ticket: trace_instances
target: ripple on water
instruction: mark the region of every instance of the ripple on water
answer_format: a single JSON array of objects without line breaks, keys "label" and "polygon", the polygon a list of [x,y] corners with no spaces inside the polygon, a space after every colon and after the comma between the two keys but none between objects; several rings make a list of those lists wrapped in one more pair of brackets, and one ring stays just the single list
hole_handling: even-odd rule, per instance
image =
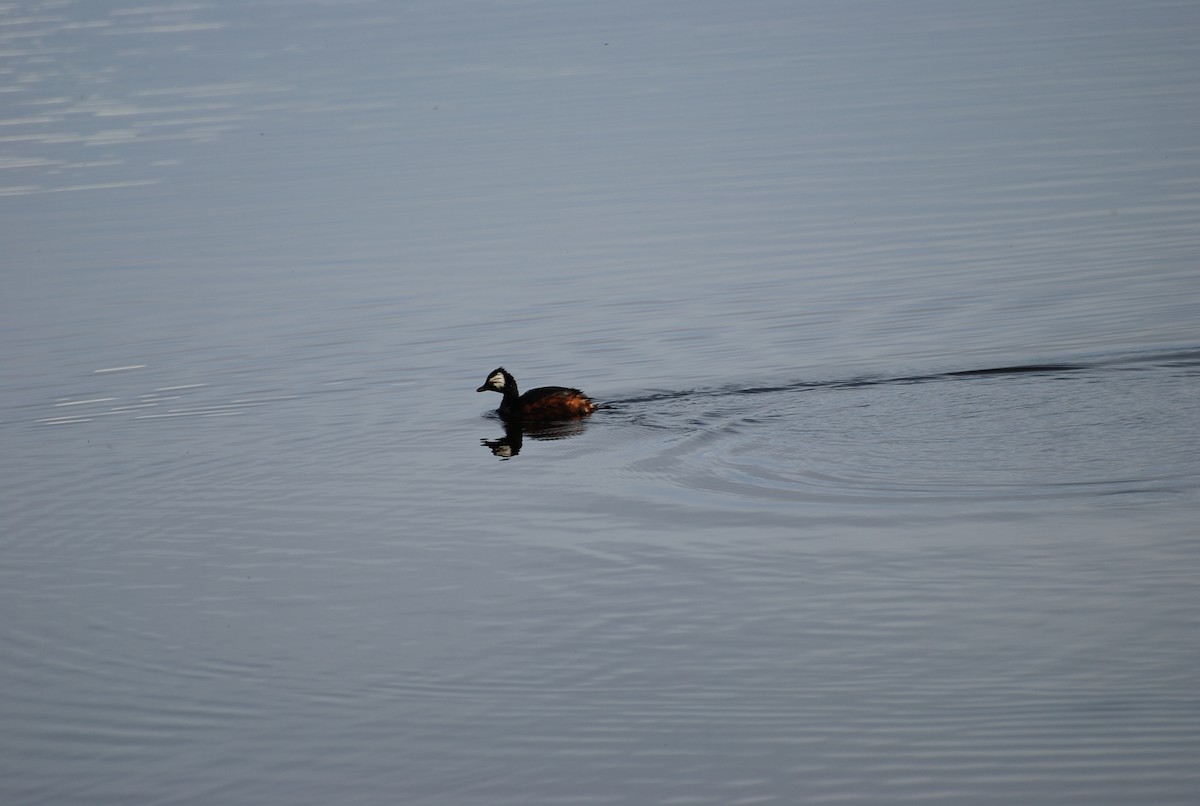
[{"label": "ripple on water", "polygon": [[1194,444],[1200,410],[1194,394],[1196,353],[1188,352],[1135,359],[959,371],[913,377],[871,378],[655,395],[621,402],[616,416],[667,434],[656,452],[632,459],[631,472],[668,477],[685,488],[754,500],[927,504],[943,500],[1008,501],[1134,494],[1166,494],[1193,483],[1197,467],[1188,445]]}]

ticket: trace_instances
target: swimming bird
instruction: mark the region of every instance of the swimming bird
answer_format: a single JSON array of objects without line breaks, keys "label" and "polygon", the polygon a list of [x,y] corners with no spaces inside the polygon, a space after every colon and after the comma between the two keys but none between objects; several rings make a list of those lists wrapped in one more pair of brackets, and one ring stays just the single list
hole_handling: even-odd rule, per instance
[{"label": "swimming bird", "polygon": [[599,407],[579,389],[555,386],[538,387],[520,395],[515,378],[503,368],[499,367],[491,372],[476,392],[495,391],[503,396],[497,412],[505,422],[529,424],[582,418],[589,415]]}]

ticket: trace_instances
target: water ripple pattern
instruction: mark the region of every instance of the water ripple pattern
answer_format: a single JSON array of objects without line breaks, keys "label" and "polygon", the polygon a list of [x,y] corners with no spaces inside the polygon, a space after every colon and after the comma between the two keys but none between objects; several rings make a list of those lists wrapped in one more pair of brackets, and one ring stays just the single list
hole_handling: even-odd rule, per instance
[{"label": "water ripple pattern", "polygon": [[638,395],[616,402],[613,419],[648,432],[661,450],[632,460],[627,472],[669,478],[686,488],[736,498],[797,502],[896,503],[927,506],[943,500],[1018,501],[1031,498],[1092,497],[1119,494],[1162,495],[1194,487],[1197,469],[1192,448],[1199,438],[1200,406],[1195,393],[1198,371],[1195,351],[1100,358],[1089,361],[961,370],[911,376],[876,376]]},{"label": "water ripple pattern", "polygon": [[[1006,3],[672,2],[293,0],[2,0],[0,25],[0,805],[285,806],[728,806],[732,804],[1194,804],[1200,791],[1200,452],[1200,67],[1196,0],[1014,0]],[[478,379],[501,364],[530,386],[573,385],[612,405],[579,422],[527,433],[501,424]]]}]

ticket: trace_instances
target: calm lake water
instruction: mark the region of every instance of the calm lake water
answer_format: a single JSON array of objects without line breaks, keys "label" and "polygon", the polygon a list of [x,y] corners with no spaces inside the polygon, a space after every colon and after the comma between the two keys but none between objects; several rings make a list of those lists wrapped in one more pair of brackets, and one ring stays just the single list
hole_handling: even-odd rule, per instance
[{"label": "calm lake water", "polygon": [[[1200,784],[1200,12],[1195,2],[834,3],[248,2],[123,4],[24,0],[0,6],[0,359],[0,802],[7,804],[325,804],[1194,803]],[[524,386],[575,384],[609,405],[583,424],[506,434],[477,385],[502,363]]]}]

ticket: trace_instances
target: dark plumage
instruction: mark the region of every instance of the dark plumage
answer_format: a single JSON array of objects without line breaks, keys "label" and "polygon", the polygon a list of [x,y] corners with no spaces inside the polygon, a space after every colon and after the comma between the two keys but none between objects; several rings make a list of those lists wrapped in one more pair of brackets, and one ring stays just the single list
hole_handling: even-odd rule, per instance
[{"label": "dark plumage", "polygon": [[507,422],[527,424],[579,418],[589,415],[597,409],[597,405],[578,389],[554,386],[535,388],[521,395],[514,377],[501,366],[490,373],[477,392],[494,391],[502,394],[502,400],[498,410],[499,416]]}]

